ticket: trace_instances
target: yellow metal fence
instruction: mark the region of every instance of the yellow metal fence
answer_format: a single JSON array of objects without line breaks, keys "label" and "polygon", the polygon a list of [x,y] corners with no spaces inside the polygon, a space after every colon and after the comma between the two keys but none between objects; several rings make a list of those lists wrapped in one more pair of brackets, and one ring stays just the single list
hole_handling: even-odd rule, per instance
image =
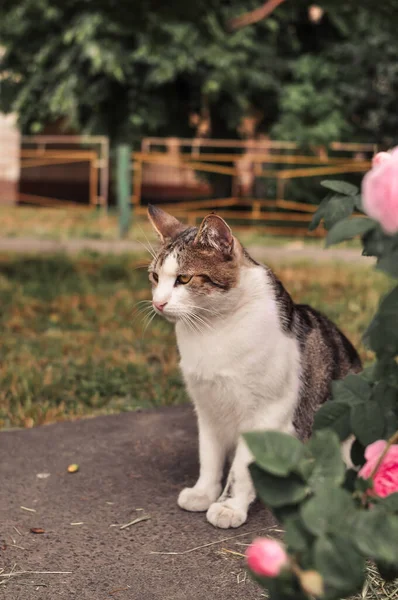
[{"label": "yellow metal fence", "polygon": [[[102,136],[23,136],[22,141],[22,146],[20,154],[20,166],[24,175],[31,170],[43,169],[40,172],[44,181],[51,181],[52,176],[51,167],[63,167],[62,177],[58,177],[60,188],[64,177],[72,182],[77,166],[85,166],[83,184],[88,184],[88,203],[91,208],[98,206],[108,206],[109,139]],[[19,200],[25,203],[42,206],[53,207],[72,207],[87,208],[87,205],[70,200],[66,200],[45,195],[19,192]],[[87,146],[83,150],[82,146]]]},{"label": "yellow metal fence", "polygon": [[[170,169],[177,173],[188,171],[200,180],[200,174],[218,174],[232,178],[232,190],[239,193],[239,179],[242,174],[242,164],[252,172],[254,179],[261,178],[268,182],[272,182],[276,193],[273,197],[260,198],[234,193],[231,197],[213,198],[183,199],[177,202],[162,202],[161,207],[191,224],[195,224],[209,212],[213,210],[239,227],[255,226],[276,235],[305,235],[320,236],[324,234],[321,228],[314,232],[308,232],[308,225],[317,206],[310,203],[289,199],[286,192],[286,184],[290,181],[317,177],[326,178],[345,175],[351,173],[364,173],[370,168],[372,155],[378,149],[373,145],[336,143],[326,147],[316,149],[316,154],[297,154],[298,146],[293,143],[270,142],[266,145],[255,144],[249,147],[242,142],[235,146],[230,140],[224,142],[228,148],[240,148],[245,152],[240,154],[220,152],[202,153],[191,139],[191,152],[184,151],[184,146],[188,146],[188,139],[179,144],[174,140],[173,151],[161,151],[157,149],[161,144],[161,139],[155,137],[152,145],[147,142],[142,144],[145,151],[132,153],[134,174],[132,203],[135,207],[136,214],[144,214],[146,210],[146,200],[143,196],[145,185],[151,182],[151,177],[156,180],[156,171]],[[215,145],[213,139],[205,146],[222,147],[221,139]],[[322,187],[319,191],[320,200],[322,196]]]}]

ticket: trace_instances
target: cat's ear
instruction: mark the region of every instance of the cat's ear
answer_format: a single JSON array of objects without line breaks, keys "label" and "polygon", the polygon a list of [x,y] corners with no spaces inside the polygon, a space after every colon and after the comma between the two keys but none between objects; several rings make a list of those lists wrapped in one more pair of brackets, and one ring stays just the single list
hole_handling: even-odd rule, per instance
[{"label": "cat's ear", "polygon": [[231,229],[225,221],[221,217],[211,214],[205,217],[200,226],[194,244],[199,244],[212,247],[220,251],[224,254],[231,254],[233,249],[234,239]]},{"label": "cat's ear", "polygon": [[180,233],[186,229],[186,226],[171,215],[159,208],[149,204],[148,207],[148,217],[152,225],[159,236],[162,242],[175,239]]}]

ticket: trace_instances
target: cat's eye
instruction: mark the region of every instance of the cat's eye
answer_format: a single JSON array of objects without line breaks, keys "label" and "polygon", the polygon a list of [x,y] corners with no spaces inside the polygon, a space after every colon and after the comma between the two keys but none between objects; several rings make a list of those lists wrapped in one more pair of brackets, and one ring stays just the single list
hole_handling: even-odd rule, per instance
[{"label": "cat's eye", "polygon": [[192,278],[192,276],[188,275],[179,275],[176,279],[176,283],[177,285],[181,284],[184,285],[188,283]]},{"label": "cat's eye", "polygon": [[157,283],[159,278],[157,273],[153,272],[152,271],[152,276],[153,280]]}]

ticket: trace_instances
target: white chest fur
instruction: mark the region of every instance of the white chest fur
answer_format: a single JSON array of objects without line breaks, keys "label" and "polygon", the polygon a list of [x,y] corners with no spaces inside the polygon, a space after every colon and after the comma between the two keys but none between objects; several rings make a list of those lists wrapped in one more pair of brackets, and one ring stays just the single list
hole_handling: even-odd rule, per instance
[{"label": "white chest fur", "polygon": [[297,341],[282,331],[277,306],[263,267],[252,267],[243,274],[239,287],[240,300],[234,310],[224,318],[215,320],[211,328],[197,334],[178,324],[176,328],[178,346],[181,354],[181,368],[190,394],[197,408],[211,414],[212,419],[228,421],[236,433],[241,430],[261,412],[279,403],[286,402],[285,409],[278,407],[290,421],[298,397],[299,385],[300,358]]}]

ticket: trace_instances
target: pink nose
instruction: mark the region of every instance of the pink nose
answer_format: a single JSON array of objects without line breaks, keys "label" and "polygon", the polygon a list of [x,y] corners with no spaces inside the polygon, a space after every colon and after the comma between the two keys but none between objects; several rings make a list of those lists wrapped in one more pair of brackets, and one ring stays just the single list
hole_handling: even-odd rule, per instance
[{"label": "pink nose", "polygon": [[158,310],[162,312],[167,304],[167,302],[162,303],[154,302],[153,303],[154,307]]}]

